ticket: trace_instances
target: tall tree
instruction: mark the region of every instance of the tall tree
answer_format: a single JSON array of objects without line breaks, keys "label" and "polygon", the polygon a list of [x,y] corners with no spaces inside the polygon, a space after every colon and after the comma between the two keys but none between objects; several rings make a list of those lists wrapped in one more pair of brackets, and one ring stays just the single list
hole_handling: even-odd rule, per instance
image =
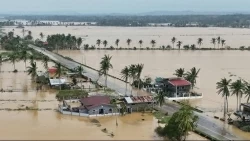
[{"label": "tall tree", "polygon": [[105,39],[103,42],[104,47],[105,47],[109,44],[108,43]]},{"label": "tall tree", "polygon": [[107,81],[108,71],[113,68],[112,64],[111,63],[112,56],[106,55],[102,58],[102,59],[100,63],[100,68],[99,72],[100,76],[103,75],[105,76],[105,85],[107,88]]},{"label": "tall tree", "polygon": [[60,79],[62,72],[62,67],[61,63],[56,63],[55,65],[56,71],[55,76],[58,76]]},{"label": "tall tree", "polygon": [[185,74],[185,79],[189,81],[191,84],[193,90],[193,86],[194,87],[196,83],[196,79],[198,78],[198,75],[200,71],[200,69],[197,70],[194,66],[190,71]]},{"label": "tall tree", "polygon": [[220,36],[218,37],[217,37],[216,41],[217,39],[218,49],[221,42],[221,40]]},{"label": "tall tree", "polygon": [[36,80],[37,73],[37,69],[36,62],[31,62],[30,66],[27,67],[28,76],[29,75],[31,75],[32,79],[35,80]]},{"label": "tall tree", "polygon": [[131,79],[132,80],[131,85],[131,96],[132,94],[132,86],[135,80],[136,80],[137,74],[136,65],[133,64],[129,66],[129,76]]},{"label": "tall tree", "polygon": [[222,95],[223,98],[224,96],[224,120],[226,116],[226,114],[228,111],[228,98],[230,95],[229,87],[231,82],[231,79],[228,80],[225,78],[221,79],[220,81],[216,83],[217,85],[217,87],[216,87],[218,91],[217,92],[217,93]]},{"label": "tall tree", "polygon": [[124,79],[126,84],[125,95],[127,94],[127,87],[129,75],[129,68],[126,66],[125,68],[121,70],[122,79]]},{"label": "tall tree", "polygon": [[244,84],[240,78],[239,80],[235,80],[237,81],[231,83],[230,87],[232,95],[236,95],[237,99],[237,106],[236,111],[240,110],[239,109],[239,103],[241,103],[242,93],[243,95],[245,87]]},{"label": "tall tree", "polygon": [[47,72],[48,68],[48,62],[50,61],[49,57],[44,55],[42,58],[42,62],[44,67],[46,70]]},{"label": "tall tree", "polygon": [[164,96],[165,98],[165,96],[163,92],[161,92],[157,94],[154,98],[154,100],[155,100],[157,104],[159,104],[160,107],[162,107],[162,106],[165,102]]},{"label": "tall tree", "polygon": [[20,56],[22,60],[23,60],[25,64],[25,69],[26,67],[26,63],[29,56],[28,52],[26,51],[28,50],[23,49],[25,50],[22,50],[20,55],[22,56]]},{"label": "tall tree", "polygon": [[100,49],[101,40],[99,38],[96,42],[96,43]]},{"label": "tall tree", "polygon": [[127,39],[128,48],[130,45],[130,43],[133,41],[131,39]]},{"label": "tall tree", "polygon": [[156,42],[155,40],[151,40],[151,42],[150,42],[153,48],[155,46]]},{"label": "tall tree", "polygon": [[182,43],[181,41],[178,41],[177,44],[178,49],[180,50]]},{"label": "tall tree", "polygon": [[173,37],[171,40],[171,41],[173,45],[173,49],[174,47],[174,45],[177,39],[178,38]]},{"label": "tall tree", "polygon": [[216,38],[212,38],[211,41],[211,42],[214,46],[215,49],[216,42]]},{"label": "tall tree", "polygon": [[43,40],[44,36],[44,35],[41,31],[40,36],[41,40]]},{"label": "tall tree", "polygon": [[18,58],[17,54],[18,55],[16,52],[10,52],[12,53],[8,54],[8,57],[12,64],[13,64],[14,68],[14,70],[16,70],[15,65],[16,62]]},{"label": "tall tree", "polygon": [[138,89],[140,89],[140,84],[141,80],[140,77],[141,79],[141,74],[144,67],[144,65],[142,64],[138,64],[136,65],[137,77],[138,85]]},{"label": "tall tree", "polygon": [[185,69],[184,68],[180,68],[176,70],[175,71],[174,75],[178,77],[184,77],[185,71]]},{"label": "tall tree", "polygon": [[[81,78],[83,75],[84,70],[82,66],[79,66],[75,68],[75,70]],[[81,82],[81,88],[83,88],[82,81]]]},{"label": "tall tree", "polygon": [[222,39],[221,41],[222,49],[225,44],[226,40]]},{"label": "tall tree", "polygon": [[198,38],[197,45],[198,43],[199,47],[200,49],[202,42],[203,44],[203,39],[202,38]]},{"label": "tall tree", "polygon": [[245,86],[244,94],[245,93],[246,94],[247,102],[248,103],[249,103],[250,97],[250,84],[248,82]]},{"label": "tall tree", "polygon": [[138,43],[140,44],[140,49],[143,43],[142,39],[141,41],[140,39]]},{"label": "tall tree", "polygon": [[77,40],[77,45],[78,49],[80,49],[82,42],[82,38],[80,36]]},{"label": "tall tree", "polygon": [[120,40],[118,39],[116,39],[115,43],[118,49],[119,45]]}]

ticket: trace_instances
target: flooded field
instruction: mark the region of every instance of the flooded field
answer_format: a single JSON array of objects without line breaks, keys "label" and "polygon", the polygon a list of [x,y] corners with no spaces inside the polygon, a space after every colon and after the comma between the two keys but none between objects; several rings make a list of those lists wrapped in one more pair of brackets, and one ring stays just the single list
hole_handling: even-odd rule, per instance
[{"label": "flooded field", "polygon": [[[200,47],[215,47],[211,43],[211,39],[216,37],[221,36],[221,38],[226,40],[226,46],[229,46],[233,48],[237,48],[241,46],[250,46],[250,29],[225,28],[183,28],[161,27],[106,27],[84,26],[65,27],[63,26],[43,26],[41,27],[25,27],[25,30],[32,31],[32,35],[35,39],[40,38],[39,34],[42,32],[45,36],[52,34],[71,34],[84,39],[83,44],[96,45],[96,40],[99,39],[108,41],[108,47],[112,45],[112,46],[116,47],[115,42],[116,39],[120,39],[119,47],[128,47],[126,41],[128,38],[133,39],[129,47],[135,47],[133,46],[139,47],[138,41],[143,40],[143,47],[151,47],[150,41],[155,39],[156,43],[156,47],[163,45],[172,45],[171,40],[174,35],[177,39],[177,41],[182,41],[183,45],[190,44],[197,44],[197,38],[203,38],[203,43]],[[16,34],[22,37],[22,29],[18,29],[14,27],[5,27],[5,32],[11,31],[14,29]],[[103,47],[103,45],[100,46]]]},{"label": "flooded field", "polygon": [[[211,116],[215,115],[222,116],[223,98],[216,93],[216,83],[223,77],[230,78],[234,80],[240,78],[250,81],[249,76],[250,65],[247,65],[250,58],[250,51],[179,51],[175,50],[171,51],[121,50],[106,51],[104,50],[86,51],[60,51],[59,53],[65,56],[69,56],[77,61],[98,69],[101,58],[106,54],[112,55],[112,59],[113,69],[108,72],[120,78],[120,71],[127,65],[140,63],[144,64],[142,76],[159,77],[172,77],[175,70],[181,67],[188,70],[194,67],[202,69],[197,80],[196,91],[203,93],[203,99],[197,100],[193,100],[192,104],[204,110],[207,115]],[[118,118],[119,126],[115,127],[115,117],[109,118],[106,117],[98,119],[102,126],[98,127],[90,121],[90,119],[77,117],[63,116],[52,110],[50,111],[38,111],[16,112],[0,111],[1,115],[0,120],[4,124],[0,129],[0,136],[4,139],[11,137],[16,138],[12,134],[3,132],[11,118],[13,122],[8,128],[24,139],[51,139],[45,137],[50,136],[56,139],[146,139],[155,139],[156,137],[153,131],[158,123],[152,115],[141,117],[141,114],[134,114],[127,116]],[[121,41],[120,46],[127,47],[126,38],[132,38],[132,44],[130,45],[139,47],[138,42],[141,38],[144,42],[143,47],[150,46],[149,42],[153,39],[157,41],[157,46],[171,44],[170,39],[175,36],[185,44],[193,44],[197,42],[197,38],[201,37],[204,41],[202,46],[207,47],[213,47],[210,42],[211,38],[219,36],[226,40],[226,45],[233,47],[246,46],[250,45],[250,38],[249,29],[210,28],[167,28],[159,27],[155,28],[151,27],[139,28],[111,27],[26,27],[26,30],[31,30],[34,37],[39,38],[40,31],[46,35],[59,33],[70,34],[85,38],[84,44],[95,44],[97,39],[108,40],[109,44],[114,46],[114,42],[118,37]],[[27,105],[22,101],[16,104],[5,102],[2,107],[17,107],[21,105],[55,109],[58,103],[55,99],[55,91],[48,91],[46,92],[38,92],[0,93],[0,99],[8,99],[53,100],[49,102],[28,102]],[[13,87],[18,88],[27,87],[31,89],[34,87],[30,78],[24,73],[5,73],[1,74],[1,81],[0,85],[4,88],[8,88]],[[229,110],[236,110],[236,96],[230,96],[229,101]],[[249,138],[249,133],[245,133],[228,125],[228,128],[244,138]],[[116,135],[112,138],[100,130],[107,127],[108,132],[112,132]],[[2,69],[7,70],[13,70],[12,64],[4,64]],[[16,67],[21,69],[25,69],[23,63],[19,62]],[[22,35],[20,28],[15,30],[15,34]],[[23,126],[30,127],[19,132]],[[6,28],[6,32],[11,30],[14,28]],[[247,101],[243,95],[242,102]],[[145,117],[145,121],[140,120]],[[217,124],[222,124],[219,120]],[[0,101],[1,104],[5,101]]]}]

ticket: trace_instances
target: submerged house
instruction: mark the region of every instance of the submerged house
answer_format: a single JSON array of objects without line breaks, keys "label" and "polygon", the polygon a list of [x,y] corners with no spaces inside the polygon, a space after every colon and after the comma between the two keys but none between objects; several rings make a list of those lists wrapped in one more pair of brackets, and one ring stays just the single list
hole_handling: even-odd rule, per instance
[{"label": "submerged house", "polygon": [[127,110],[125,111],[128,113],[133,113],[131,112],[136,111],[143,110],[144,111],[152,108],[155,103],[155,101],[153,97],[151,96],[135,96],[131,97],[126,97],[125,96],[124,101],[126,105]]},{"label": "submerged house", "polygon": [[80,99],[81,105],[79,108],[79,113],[83,113],[91,115],[102,114],[110,114],[115,113],[117,112],[115,106],[110,103],[110,98],[107,96],[93,96],[89,97]]},{"label": "submerged house", "polygon": [[148,88],[151,93],[159,93],[161,92],[165,94],[169,98],[167,99],[175,100],[179,99],[196,98],[202,98],[202,94],[198,94],[191,91],[191,83],[183,78],[176,77],[174,78],[163,78],[159,77],[155,79],[155,83],[152,88]]}]

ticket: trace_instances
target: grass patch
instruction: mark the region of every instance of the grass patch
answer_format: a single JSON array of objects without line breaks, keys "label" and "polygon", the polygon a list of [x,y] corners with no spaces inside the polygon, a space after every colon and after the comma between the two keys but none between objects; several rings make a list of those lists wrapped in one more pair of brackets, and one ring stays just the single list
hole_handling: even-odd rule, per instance
[{"label": "grass patch", "polygon": [[172,116],[169,116],[159,111],[154,112],[153,114],[159,121],[159,123],[166,124],[167,124],[171,117]]}]

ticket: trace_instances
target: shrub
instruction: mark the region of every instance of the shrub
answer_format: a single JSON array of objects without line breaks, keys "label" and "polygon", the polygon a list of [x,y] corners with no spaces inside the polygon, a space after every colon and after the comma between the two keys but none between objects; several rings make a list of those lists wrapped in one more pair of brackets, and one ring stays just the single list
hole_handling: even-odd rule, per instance
[{"label": "shrub", "polygon": [[134,47],[133,49],[136,50],[138,48]]},{"label": "shrub", "polygon": [[17,73],[18,71],[16,68],[13,72],[13,73]]},{"label": "shrub", "polygon": [[244,126],[240,128],[242,130],[246,132],[250,132],[250,125],[246,125],[248,126]]},{"label": "shrub", "polygon": [[160,127],[159,125],[155,130],[155,131],[159,136],[164,137],[165,135],[164,128]]}]

